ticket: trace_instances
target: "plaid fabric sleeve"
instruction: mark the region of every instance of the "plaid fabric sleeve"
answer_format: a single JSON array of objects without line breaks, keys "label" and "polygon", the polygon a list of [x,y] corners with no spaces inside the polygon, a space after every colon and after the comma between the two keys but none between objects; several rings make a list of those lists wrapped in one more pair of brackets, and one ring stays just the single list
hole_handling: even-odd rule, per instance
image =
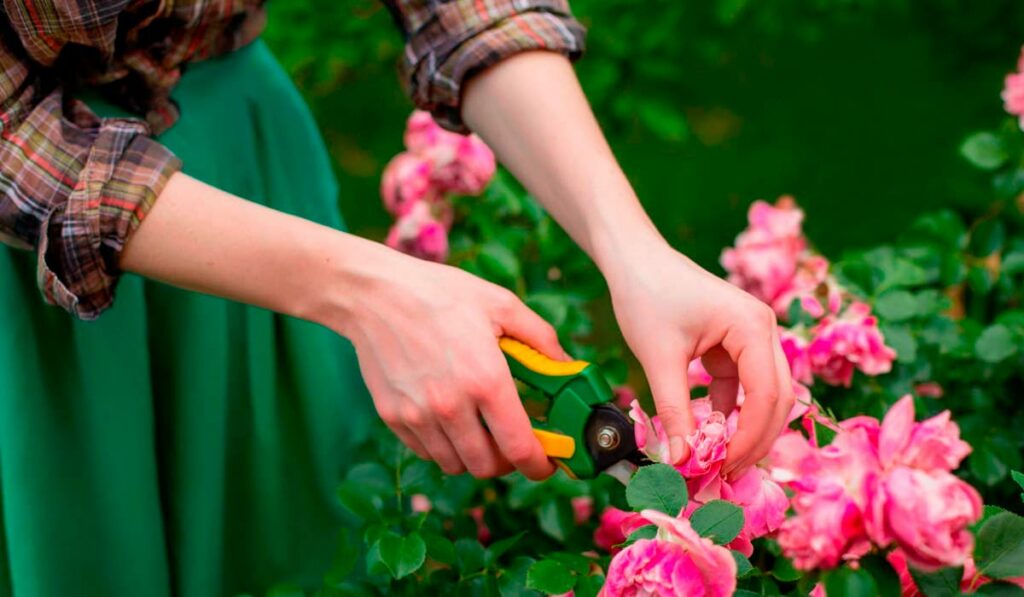
[{"label": "plaid fabric sleeve", "polygon": [[437,121],[450,130],[467,132],[460,114],[461,86],[476,73],[517,52],[536,49],[544,49],[563,53],[572,59],[579,57],[584,49],[585,29],[572,17],[567,0],[385,0],[407,41],[399,73],[410,96],[420,108],[431,111]]},{"label": "plaid fabric sleeve", "polygon": [[149,127],[139,119],[100,119],[81,102],[65,98],[60,88],[46,85],[33,72],[28,62],[0,43],[0,239],[10,245],[35,250],[38,256],[37,280],[46,300],[63,308],[82,319],[94,319],[112,303],[119,272],[118,261],[127,237],[135,230],[172,173],[180,168],[180,163],[170,151],[148,137]]}]

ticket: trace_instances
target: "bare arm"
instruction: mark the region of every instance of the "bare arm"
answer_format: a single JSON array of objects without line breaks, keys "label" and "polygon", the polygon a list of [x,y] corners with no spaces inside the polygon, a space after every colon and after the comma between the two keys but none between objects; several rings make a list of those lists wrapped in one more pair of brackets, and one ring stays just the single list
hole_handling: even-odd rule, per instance
[{"label": "bare arm", "polygon": [[684,436],[693,428],[686,374],[688,361],[701,355],[714,380],[708,390],[717,409],[728,411],[735,405],[739,383],[744,387],[746,397],[739,428],[731,443],[725,471],[735,473],[764,457],[783,426],[793,401],[788,365],[780,347],[774,315],[767,306],[702,269],[669,247],[647,216],[609,148],[588,105],[569,62],[561,54],[540,51],[517,54],[470,80],[463,97],[463,116],[468,125],[485,139],[502,161],[595,261],[609,283],[616,314],[626,339],[646,371],[660,415],[670,436],[673,458],[685,456]]}]

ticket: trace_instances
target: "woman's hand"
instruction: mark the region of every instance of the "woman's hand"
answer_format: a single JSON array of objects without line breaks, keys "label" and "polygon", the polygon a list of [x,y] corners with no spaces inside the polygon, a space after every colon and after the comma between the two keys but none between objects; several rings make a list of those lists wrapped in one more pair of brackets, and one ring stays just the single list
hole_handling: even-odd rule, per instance
[{"label": "woman's hand", "polygon": [[782,351],[774,312],[762,302],[699,267],[658,239],[645,248],[639,245],[604,266],[617,318],[626,340],[645,370],[662,423],[670,439],[671,455],[674,462],[686,456],[685,436],[694,429],[687,375],[688,362],[699,356],[713,378],[708,393],[716,410],[728,413],[735,408],[740,384],[746,392],[737,430],[730,443],[724,473],[739,472],[766,456],[785,423],[794,402],[789,366]]},{"label": "woman's hand", "polygon": [[401,440],[422,458],[435,460],[447,474],[469,472],[478,477],[500,476],[515,468],[531,479],[544,479],[555,470],[534,435],[497,340],[502,336],[513,336],[555,359],[568,359],[552,327],[522,303],[513,293],[453,267],[417,260],[386,249],[390,254],[376,262],[359,284],[346,286],[345,315],[338,331],[352,340],[357,350],[360,366],[379,415]]}]

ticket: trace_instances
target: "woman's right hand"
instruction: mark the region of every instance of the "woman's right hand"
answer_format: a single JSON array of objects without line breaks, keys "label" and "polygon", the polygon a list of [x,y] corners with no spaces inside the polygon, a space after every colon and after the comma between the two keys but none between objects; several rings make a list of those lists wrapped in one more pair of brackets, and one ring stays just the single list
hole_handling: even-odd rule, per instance
[{"label": "woman's right hand", "polygon": [[381,418],[409,448],[422,458],[436,461],[448,475],[468,471],[477,477],[493,477],[518,469],[530,479],[544,479],[555,470],[534,435],[497,339],[509,335],[556,359],[568,359],[553,328],[509,291],[456,268],[412,258],[389,250],[380,260],[364,270],[359,284],[347,288],[343,312],[336,330],[354,342],[363,376]]}]

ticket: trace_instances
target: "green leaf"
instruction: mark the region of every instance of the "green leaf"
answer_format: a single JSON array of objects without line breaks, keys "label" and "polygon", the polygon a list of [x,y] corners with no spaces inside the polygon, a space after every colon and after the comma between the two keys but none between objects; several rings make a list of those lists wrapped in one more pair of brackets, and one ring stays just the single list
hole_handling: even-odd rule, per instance
[{"label": "green leaf", "polygon": [[560,594],[565,593],[572,589],[575,583],[575,578],[570,569],[562,563],[551,559],[544,559],[533,564],[528,570],[526,584],[528,588],[540,591],[549,594]]},{"label": "green leaf", "polygon": [[414,532],[402,537],[390,531],[386,531],[380,535],[376,543],[371,546],[367,556],[368,571],[372,574],[381,569],[381,565],[394,579],[400,579],[411,574],[420,568],[425,560],[426,554],[426,545],[418,533]]},{"label": "green leaf", "polygon": [[521,556],[514,559],[511,565],[501,571],[498,579],[499,591],[502,597],[519,597],[523,595],[530,595],[536,593],[526,588],[527,577],[529,569],[536,562],[533,558]]},{"label": "green leaf", "polygon": [[362,491],[377,494],[389,494],[394,492],[394,474],[382,465],[375,462],[366,462],[355,465],[351,468],[346,476],[346,481],[358,485]]},{"label": "green leaf", "polygon": [[1006,582],[990,582],[978,588],[973,594],[978,595],[986,595],[996,597],[1024,597],[1024,589],[1017,585]]},{"label": "green leaf", "polygon": [[818,447],[823,447],[831,444],[837,432],[830,427],[819,423],[816,418],[813,423],[814,424],[815,436]]},{"label": "green leaf", "polygon": [[925,597],[958,597],[960,593],[960,583],[963,576],[963,567],[946,568],[933,572],[923,572],[911,566],[909,570],[914,582]]},{"label": "green leaf", "polygon": [[825,593],[831,596],[856,597],[877,597],[878,589],[874,580],[868,572],[862,569],[855,570],[845,566],[827,572],[824,576]]},{"label": "green leaf", "polygon": [[663,139],[671,141],[677,141],[685,138],[688,131],[688,126],[685,118],[680,111],[660,101],[648,99],[640,102],[637,108],[637,116],[657,135]]},{"label": "green leaf", "polygon": [[514,282],[521,274],[521,268],[519,260],[514,253],[502,244],[495,242],[488,242],[481,247],[477,258],[480,265],[487,277],[502,282]]},{"label": "green leaf", "polygon": [[875,306],[876,312],[882,317],[890,321],[902,321],[914,317],[917,313],[918,301],[914,294],[908,291],[899,289],[895,289],[884,293],[877,299]]},{"label": "green leaf", "polygon": [[485,566],[490,567],[504,554],[510,549],[525,535],[526,531],[522,531],[514,535],[495,542],[488,546],[485,551]]},{"label": "green leaf", "polygon": [[626,489],[627,502],[634,511],[640,511],[646,509],[653,509],[676,517],[686,504],[688,497],[684,479],[676,469],[669,465],[661,463],[657,463],[639,468],[630,481]]},{"label": "green leaf", "polygon": [[994,515],[981,526],[976,539],[975,558],[978,573],[994,578],[1009,578],[1021,575],[1024,570],[1024,517],[1008,512]]},{"label": "green leaf", "polygon": [[713,500],[696,509],[690,517],[691,524],[695,531],[703,537],[711,538],[715,543],[722,545],[729,543],[735,538],[743,528],[744,520],[743,510],[734,504],[723,500]]},{"label": "green leaf", "polygon": [[992,133],[986,131],[974,134],[966,138],[959,148],[962,156],[975,166],[981,169],[991,171],[997,169],[1005,163],[1009,157],[999,138]]},{"label": "green leaf", "polygon": [[[1011,472],[1013,480],[1019,485],[1022,490],[1024,490],[1024,473],[1015,470]],[[1021,495],[1023,502],[1024,500],[1024,492]]]},{"label": "green leaf", "polygon": [[1005,241],[1005,228],[1001,220],[994,217],[980,220],[971,231],[969,246],[971,253],[977,256],[982,257],[990,255],[1001,249]]},{"label": "green leaf", "polygon": [[462,538],[455,541],[455,551],[459,570],[463,575],[479,571],[484,568],[485,562],[485,552],[484,548],[476,539],[466,538]]},{"label": "green leaf", "polygon": [[860,564],[863,570],[867,571],[873,579],[878,589],[879,597],[900,597],[902,593],[901,585],[898,573],[883,555],[871,555],[861,559]]},{"label": "green leaf", "polygon": [[564,552],[552,552],[547,555],[547,559],[558,561],[565,565],[571,570],[581,575],[588,573],[590,569],[592,561],[590,558],[582,555],[563,551]]},{"label": "green leaf", "polygon": [[657,534],[657,527],[652,524],[636,528],[628,537],[626,541],[627,544],[632,543],[641,539],[654,539]]},{"label": "green leaf", "polygon": [[738,551],[734,550],[730,550],[731,553],[737,565],[737,578],[742,578],[753,575],[757,572],[747,557]]},{"label": "green leaf", "polygon": [[400,477],[400,482],[403,492],[407,494],[420,493],[429,493],[436,490],[440,482],[440,475],[439,470],[435,464],[425,461],[417,459],[410,462],[402,469]]},{"label": "green leaf", "polygon": [[565,542],[575,527],[575,523],[571,505],[567,499],[557,496],[542,503],[537,510],[538,524],[543,532],[560,542]]},{"label": "green leaf", "polygon": [[978,338],[975,344],[975,352],[978,358],[989,363],[998,363],[1017,353],[1017,344],[1010,329],[1000,323],[987,327]]},{"label": "green leaf", "polygon": [[421,536],[427,548],[427,555],[434,560],[443,564],[452,565],[456,564],[456,554],[454,544],[448,539],[440,534],[429,531],[421,531]]},{"label": "green leaf", "polygon": [[794,582],[803,576],[803,573],[795,569],[791,560],[785,557],[777,557],[774,562],[772,569],[772,575],[779,580],[785,582]]},{"label": "green leaf", "polygon": [[896,351],[898,362],[905,363],[913,363],[917,360],[918,348],[918,342],[906,324],[898,324],[894,325],[887,322],[882,322],[881,327],[885,344],[891,347]]},{"label": "green leaf", "polygon": [[577,582],[573,590],[575,597],[597,597],[605,582],[605,576],[598,574],[593,575],[585,575],[577,577]]},{"label": "green leaf", "polygon": [[363,521],[378,520],[380,516],[379,501],[375,502],[373,496],[369,495],[361,483],[352,481],[345,481],[339,487],[337,494],[342,505],[350,512]]}]

